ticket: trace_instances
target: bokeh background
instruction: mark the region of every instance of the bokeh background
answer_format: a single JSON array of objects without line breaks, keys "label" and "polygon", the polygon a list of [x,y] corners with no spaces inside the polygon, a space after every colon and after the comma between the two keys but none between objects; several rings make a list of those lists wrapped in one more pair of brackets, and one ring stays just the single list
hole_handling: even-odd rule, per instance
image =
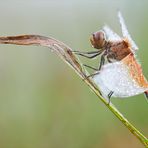
[{"label": "bokeh background", "polygon": [[[0,45],[0,148],[110,148],[123,148],[127,147],[134,148],[143,148],[142,144],[128,131],[104,105],[89,89],[75,73],[72,69],[67,66],[64,62],[47,48],[30,46]],[[148,5],[148,1],[128,0],[91,0],[37,0],[0,0],[0,36],[27,34],[38,34],[53,37],[64,42],[69,46],[76,50],[85,50],[83,51],[93,50],[89,42],[89,38],[91,33],[100,29],[104,24],[108,24],[112,29],[121,35],[121,31],[117,17],[117,10],[121,10],[124,17],[130,33],[140,48],[137,54],[142,65],[145,76],[148,78]],[[125,99],[112,99],[112,101],[123,114],[143,133],[148,137],[148,103],[142,94],[138,96]],[[99,59],[91,60],[80,58],[83,62],[93,66],[98,66]]]}]

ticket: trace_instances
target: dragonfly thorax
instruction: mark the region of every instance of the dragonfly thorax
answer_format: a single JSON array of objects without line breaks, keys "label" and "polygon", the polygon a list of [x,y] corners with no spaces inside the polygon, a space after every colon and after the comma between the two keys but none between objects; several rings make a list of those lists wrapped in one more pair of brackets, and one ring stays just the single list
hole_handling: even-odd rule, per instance
[{"label": "dragonfly thorax", "polygon": [[124,58],[128,55],[132,53],[131,49],[129,45],[128,41],[124,40],[120,41],[114,42],[107,42],[107,44],[105,48],[106,48],[107,52],[106,54],[109,59],[114,59],[118,61],[122,60]]}]

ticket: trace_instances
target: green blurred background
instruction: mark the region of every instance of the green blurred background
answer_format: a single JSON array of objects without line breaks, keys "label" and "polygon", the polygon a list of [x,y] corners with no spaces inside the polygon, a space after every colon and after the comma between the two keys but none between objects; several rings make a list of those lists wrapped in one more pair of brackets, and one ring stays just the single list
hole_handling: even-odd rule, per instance
[{"label": "green blurred background", "polygon": [[[141,144],[118,120],[90,90],[71,68],[70,68],[60,59],[55,54],[50,52],[47,48],[30,46],[0,45],[0,148],[123,148],[127,147],[134,148],[143,148]],[[118,0],[74,0],[76,1],[68,0],[0,0],[0,36],[24,34],[38,34],[47,36],[51,36],[62,41],[71,47],[76,50],[93,50],[90,45],[89,38],[91,33],[100,29],[105,24],[111,26],[117,33],[121,34],[119,24],[117,18],[117,10],[121,10],[124,17],[130,33],[140,48],[138,53],[137,53],[143,68],[144,74],[148,77],[148,41],[148,1],[124,0],[116,1]],[[148,137],[148,104],[142,94],[138,96],[125,99],[112,99],[112,101],[123,114],[143,133]],[[87,59],[81,58],[84,63],[88,63],[94,66],[98,65],[98,59],[91,61]]]}]

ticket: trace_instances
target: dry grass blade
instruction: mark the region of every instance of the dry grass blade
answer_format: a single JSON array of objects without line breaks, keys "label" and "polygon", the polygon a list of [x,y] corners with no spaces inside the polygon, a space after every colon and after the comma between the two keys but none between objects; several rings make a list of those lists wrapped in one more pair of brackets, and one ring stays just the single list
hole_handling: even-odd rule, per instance
[{"label": "dry grass blade", "polygon": [[130,131],[132,133],[138,138],[145,147],[148,147],[148,139],[143,135],[126,119],[117,109],[112,103],[108,104],[108,102],[102,97],[98,87],[97,88],[91,79],[92,78],[86,79],[86,77],[88,73],[85,68],[83,68],[81,63],[77,57],[73,54],[72,49],[63,43],[55,39],[38,35],[22,35],[20,36],[16,36],[0,37],[0,44],[7,44],[26,45],[38,45],[48,47],[53,51],[60,57],[69,65],[75,70],[75,71],[89,87],[101,100],[110,110]]}]

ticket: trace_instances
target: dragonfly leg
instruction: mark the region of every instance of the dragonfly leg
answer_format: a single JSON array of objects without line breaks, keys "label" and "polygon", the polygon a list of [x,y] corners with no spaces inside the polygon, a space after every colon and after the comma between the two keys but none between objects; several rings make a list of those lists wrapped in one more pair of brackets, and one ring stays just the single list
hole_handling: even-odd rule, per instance
[{"label": "dragonfly leg", "polygon": [[101,57],[100,66],[99,67],[99,71],[100,71],[105,62],[105,55],[104,53]]},{"label": "dragonfly leg", "polygon": [[147,91],[145,92],[144,93],[146,98],[148,101],[148,91]]},{"label": "dragonfly leg", "polygon": [[99,53],[97,52],[101,50],[91,51],[86,52],[84,51],[77,51],[73,50],[75,51],[71,51],[77,54],[81,53],[82,54],[90,54]]},{"label": "dragonfly leg", "polygon": [[114,92],[112,91],[110,91],[108,95],[109,102],[107,103],[110,104],[111,100],[111,96],[112,96]]},{"label": "dragonfly leg", "polygon": [[87,58],[92,59],[101,54],[103,50],[99,50],[95,51],[86,52],[76,51],[72,51],[76,54]]},{"label": "dragonfly leg", "polygon": [[107,56],[107,60],[110,64],[111,63],[113,62],[111,61],[109,56]]},{"label": "dragonfly leg", "polygon": [[98,69],[88,65],[84,64],[82,65],[86,67],[87,67],[95,71],[98,71]]},{"label": "dragonfly leg", "polygon": [[87,78],[84,79],[87,79],[96,75],[100,73],[99,70],[98,72],[91,74],[85,77]]}]

